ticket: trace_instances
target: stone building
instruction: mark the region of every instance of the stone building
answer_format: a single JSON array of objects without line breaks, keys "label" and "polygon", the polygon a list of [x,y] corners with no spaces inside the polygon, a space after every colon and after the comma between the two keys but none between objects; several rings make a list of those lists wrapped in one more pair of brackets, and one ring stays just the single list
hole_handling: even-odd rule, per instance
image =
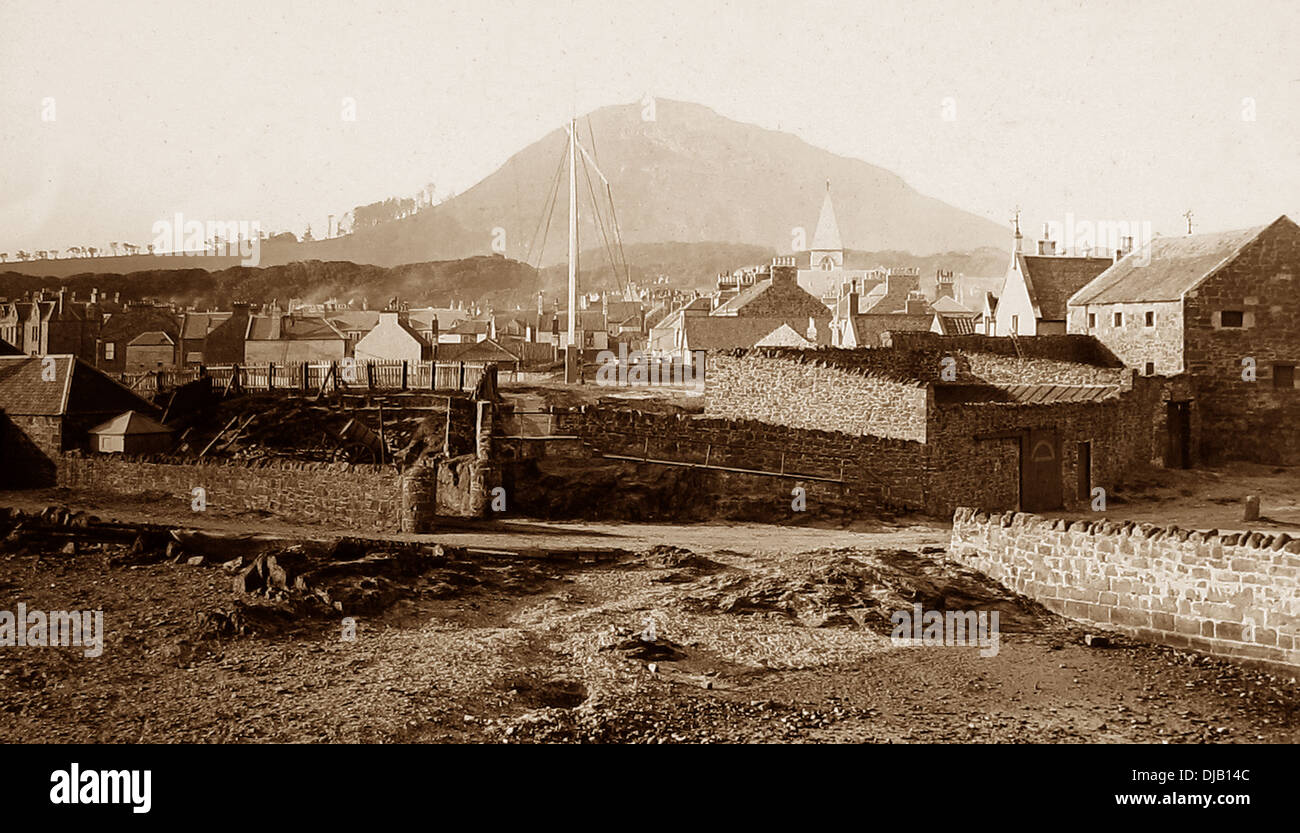
[{"label": "stone building", "polygon": [[734,351],[709,355],[705,415],[712,418],[750,420],[804,430],[837,432],[853,437],[912,442],[920,445],[920,461],[886,485],[899,493],[920,493],[917,503],[933,514],[949,514],[960,504],[984,509],[1038,511],[1089,506],[1096,487],[1110,491],[1146,466],[1165,463],[1165,423],[1157,417],[1170,394],[1168,381],[1138,376],[1087,336],[1036,337],[1013,342],[981,336],[941,336],[929,333],[902,333],[891,336],[897,345],[873,349],[769,350]]},{"label": "stone building", "polygon": [[[1219,233],[1157,238],[1113,265],[1073,295],[1069,302],[1069,331],[1095,336],[1127,364],[1145,375],[1187,375],[1191,390],[1184,401],[1171,403],[1168,417],[1187,462],[1239,459],[1293,465],[1300,464],[1300,391],[1296,383],[1296,368],[1300,361],[1300,227],[1284,215],[1267,226]],[[1193,425],[1199,432],[1200,444],[1191,442]]]},{"label": "stone building", "polygon": [[279,365],[303,362],[329,362],[342,360],[346,355],[347,340],[343,333],[320,316],[285,315],[275,310],[267,314],[250,316],[247,323],[247,334],[244,341],[244,359],[248,365],[264,365],[269,363]]},{"label": "stone building", "polygon": [[156,415],[155,407],[103,373],[71,355],[0,357],[0,486],[10,487],[50,485],[54,483],[61,451],[87,446],[89,429],[127,410]]}]

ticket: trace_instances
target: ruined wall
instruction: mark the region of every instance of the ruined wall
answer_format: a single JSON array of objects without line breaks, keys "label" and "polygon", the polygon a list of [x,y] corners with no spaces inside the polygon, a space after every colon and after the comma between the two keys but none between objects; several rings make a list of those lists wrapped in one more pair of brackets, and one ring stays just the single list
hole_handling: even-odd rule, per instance
[{"label": "ruined wall", "polygon": [[1049,520],[1017,512],[990,516],[965,507],[955,512],[949,556],[1066,616],[1166,644],[1231,658],[1269,664],[1294,672],[1300,665],[1300,541],[1285,534],[1196,532],[1128,523]]},{"label": "ruined wall", "polygon": [[748,354],[720,353],[709,356],[705,411],[710,417],[753,420],[794,428],[835,431],[855,436],[865,434],[921,442],[925,440],[926,389],[922,386],[868,373],[852,372],[816,359],[798,361],[756,351]]},{"label": "ruined wall", "polygon": [[163,492],[177,509],[190,510],[194,487],[204,487],[208,509],[230,512],[262,511],[295,523],[317,523],[363,531],[401,531],[403,500],[401,477],[392,467],[341,463],[286,462],[281,461],[176,463],[127,458],[117,455],[85,455],[70,451],[59,459],[58,485],[69,489],[124,495]]}]

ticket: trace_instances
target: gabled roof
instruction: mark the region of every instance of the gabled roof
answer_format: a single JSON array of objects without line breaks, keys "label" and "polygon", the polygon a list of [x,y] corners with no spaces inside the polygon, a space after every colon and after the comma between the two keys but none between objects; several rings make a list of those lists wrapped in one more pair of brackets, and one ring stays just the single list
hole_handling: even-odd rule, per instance
[{"label": "gabled roof", "polygon": [[833,207],[828,182],[826,192],[811,246],[809,247],[810,251],[842,251],[843,246]]},{"label": "gabled roof", "polygon": [[130,410],[89,430],[90,434],[117,435],[145,435],[168,434],[173,433],[171,429],[151,418],[134,410]]},{"label": "gabled roof", "polygon": [[1046,321],[1062,321],[1066,320],[1067,304],[1072,295],[1112,265],[1111,258],[1030,255],[1016,253],[1017,262],[1037,318]]},{"label": "gabled roof", "polygon": [[1279,226],[1289,226],[1295,231],[1297,225],[1284,215],[1268,225],[1232,231],[1175,237],[1157,237],[1138,250],[1127,255],[1076,292],[1070,300],[1071,305],[1169,301],[1177,300],[1234,259],[1242,249],[1268,229]]},{"label": "gabled roof", "polygon": [[145,411],[153,409],[151,404],[111,377],[70,355],[51,355],[47,356],[0,356],[0,410],[10,414],[30,416],[61,416],[65,414],[115,413],[132,407]]},{"label": "gabled roof", "polygon": [[953,298],[947,296],[943,296],[935,300],[931,305],[935,312],[945,315],[961,315],[974,316],[976,313]]},{"label": "gabled roof", "polygon": [[213,329],[231,317],[232,312],[190,312],[185,314],[181,336],[184,339],[203,339]]},{"label": "gabled roof", "polygon": [[[807,327],[807,320],[800,321],[794,318],[711,316],[690,316],[683,320],[685,346],[691,350],[717,350],[753,347],[761,340],[785,326],[802,335]],[[831,328],[824,322],[817,328],[817,342],[827,346],[831,340]]]},{"label": "gabled roof", "polygon": [[167,333],[160,331],[146,331],[132,339],[128,344],[130,346],[174,346],[175,342]]},{"label": "gabled roof", "polygon": [[521,357],[492,339],[485,339],[476,342],[457,344],[442,344],[437,347],[436,361],[460,361],[513,363],[521,360]]},{"label": "gabled roof", "polygon": [[57,416],[65,414],[74,361],[71,356],[23,356],[19,357],[0,357],[0,409],[7,413],[28,416]]},{"label": "gabled roof", "polygon": [[[282,317],[280,340],[346,340],[345,335],[332,324],[323,318],[315,316],[286,316]],[[274,340],[271,335],[273,322],[269,315],[257,315],[249,318],[248,340]]]}]

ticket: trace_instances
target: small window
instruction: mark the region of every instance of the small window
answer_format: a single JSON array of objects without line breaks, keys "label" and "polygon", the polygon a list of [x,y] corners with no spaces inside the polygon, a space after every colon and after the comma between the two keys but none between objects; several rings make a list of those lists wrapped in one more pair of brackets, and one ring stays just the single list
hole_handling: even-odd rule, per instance
[{"label": "small window", "polygon": [[1149,361],[1145,363],[1144,370],[1144,375],[1149,376],[1155,375],[1155,366],[1153,362]]},{"label": "small window", "polygon": [[1089,313],[1087,319],[1087,323],[1088,329],[1094,329],[1096,325],[1096,317],[1095,313]]},{"label": "small window", "polygon": [[1221,326],[1227,328],[1239,328],[1244,326],[1244,315],[1243,311],[1237,310],[1225,310],[1221,312]]},{"label": "small window", "polygon": [[1147,327],[1153,327],[1155,323],[1155,315],[1154,311],[1145,311],[1144,325]]},{"label": "small window", "polygon": [[1011,315],[1011,335],[1018,335],[1018,315]]},{"label": "small window", "polygon": [[1123,316],[1122,312],[1115,312],[1113,315],[1113,323],[1114,327],[1119,328],[1123,326]]},{"label": "small window", "polygon": [[1283,389],[1293,389],[1295,386],[1295,374],[1296,366],[1293,364],[1275,364],[1273,370],[1273,378],[1274,388]]},{"label": "small window", "polygon": [[106,360],[113,360],[115,356],[115,343],[109,342],[104,345],[104,356]]}]

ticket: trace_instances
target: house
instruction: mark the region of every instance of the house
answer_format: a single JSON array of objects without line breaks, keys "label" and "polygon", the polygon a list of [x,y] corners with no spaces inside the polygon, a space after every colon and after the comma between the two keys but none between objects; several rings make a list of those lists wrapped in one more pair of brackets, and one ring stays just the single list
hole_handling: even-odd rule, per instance
[{"label": "house", "polygon": [[244,347],[245,363],[249,365],[286,364],[305,362],[329,362],[340,361],[346,356],[347,340],[343,333],[321,316],[288,315],[273,310],[270,314],[250,315]]},{"label": "house", "polygon": [[352,354],[358,361],[405,361],[411,364],[432,359],[434,355],[434,345],[411,326],[409,313],[405,311],[384,311],[379,314],[376,325],[357,342],[353,348]]},{"label": "house", "polygon": [[1186,373],[1191,393],[1184,401],[1170,402],[1167,418],[1175,433],[1175,455],[1185,463],[1231,459],[1300,466],[1300,395],[1295,372],[1300,362],[1300,226],[1283,215],[1268,225],[1227,232],[1156,238],[1113,264],[1069,298],[1069,330],[1094,336],[1140,374],[1169,376]]},{"label": "house", "polygon": [[178,364],[185,366],[196,366],[205,364],[205,350],[208,337],[211,332],[229,319],[233,313],[222,311],[210,311],[202,312],[186,311],[182,317]]},{"label": "house", "polygon": [[127,373],[134,373],[157,370],[173,366],[176,362],[176,344],[172,337],[162,330],[144,332],[132,339],[126,346],[126,354],[125,369]]},{"label": "house", "polygon": [[837,301],[831,326],[833,346],[848,349],[879,346],[885,332],[928,331],[934,326],[934,308],[924,297],[919,288],[919,276],[915,271],[909,270],[887,273],[882,281],[864,294],[858,292],[856,285]]},{"label": "house", "polygon": [[219,366],[241,365],[245,363],[245,342],[249,326],[250,309],[247,303],[238,302],[233,304],[229,317],[217,323],[208,331],[203,343],[201,360],[203,364]]},{"label": "house", "polygon": [[172,429],[146,415],[133,410],[129,410],[87,431],[91,439],[90,449],[101,453],[121,453],[129,455],[143,455],[168,451],[172,444]]},{"label": "house", "polygon": [[977,332],[983,335],[994,336],[998,335],[996,328],[996,313],[998,301],[997,297],[993,292],[985,291],[982,296],[980,308],[976,323]]},{"label": "house", "polygon": [[511,349],[492,339],[486,339],[482,341],[459,344],[439,345],[437,352],[437,360],[449,362],[473,362],[496,363],[502,368],[516,370],[521,369],[522,359],[520,352]]},{"label": "house", "polygon": [[173,349],[180,336],[180,320],[170,307],[148,303],[133,303],[118,312],[109,314],[101,326],[93,364],[100,369],[113,374],[127,373],[127,347],[136,337],[149,332],[163,332],[173,340]]},{"label": "house", "polygon": [[793,257],[775,257],[771,264],[759,270],[754,281],[713,309],[707,298],[695,299],[650,329],[648,348],[652,355],[687,360],[695,351],[749,348],[770,337],[782,341],[801,340],[811,345],[831,345],[831,309],[800,286],[797,280],[798,271]]},{"label": "house", "polygon": [[437,334],[437,344],[460,344],[473,343],[490,337],[491,323],[487,321],[465,319],[457,322],[445,330],[439,330]]},{"label": "house", "polygon": [[42,357],[20,356],[16,357],[0,356],[0,486],[15,487],[46,486],[55,483],[60,455],[65,450],[86,447],[89,429],[127,410],[156,414],[154,406],[104,373],[71,355],[52,355]]},{"label": "house", "polygon": [[998,335],[1008,336],[1064,334],[1067,330],[1066,317],[1068,298],[1113,264],[1112,258],[1057,254],[1056,241],[1047,239],[1047,228],[1034,256],[1022,253],[1022,237],[1017,219],[1012,257],[999,294],[994,327]]}]

